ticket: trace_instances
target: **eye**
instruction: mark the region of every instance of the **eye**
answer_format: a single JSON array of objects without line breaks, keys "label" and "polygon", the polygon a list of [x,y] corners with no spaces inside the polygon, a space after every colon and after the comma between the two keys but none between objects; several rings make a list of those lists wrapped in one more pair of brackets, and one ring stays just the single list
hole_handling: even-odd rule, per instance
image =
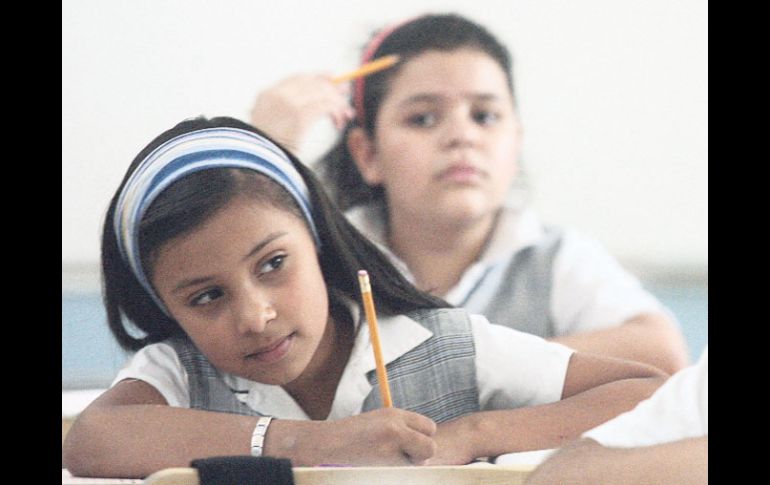
[{"label": "eye", "polygon": [[287,256],[282,254],[271,257],[267,262],[266,262],[259,267],[259,274],[267,274],[276,271],[282,267]]},{"label": "eye", "polygon": [[208,289],[202,292],[195,295],[189,302],[190,306],[200,306],[207,305],[220,298],[223,296],[223,291],[217,287],[212,289]]},{"label": "eye", "polygon": [[475,110],[472,115],[474,122],[480,125],[489,125],[494,123],[499,120],[500,114],[492,110]]},{"label": "eye", "polygon": [[409,126],[420,128],[425,128],[433,126],[438,122],[438,116],[434,113],[427,112],[423,113],[416,113],[411,115],[407,117],[406,121]]}]

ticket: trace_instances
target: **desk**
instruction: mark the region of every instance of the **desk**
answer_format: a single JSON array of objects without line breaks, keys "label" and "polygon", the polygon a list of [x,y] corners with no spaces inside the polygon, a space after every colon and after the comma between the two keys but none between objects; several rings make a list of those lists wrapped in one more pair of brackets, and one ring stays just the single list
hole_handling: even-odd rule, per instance
[{"label": "desk", "polygon": [[[368,467],[294,467],[294,480],[296,485],[359,485],[363,484],[394,485],[522,485],[527,475],[534,469],[535,465],[496,465],[483,463],[461,466],[428,466]],[[199,485],[197,471],[192,468],[170,468],[154,473],[145,480],[104,478],[83,478],[73,477],[64,469],[62,474],[62,485],[126,485],[130,484],[143,485]]]}]

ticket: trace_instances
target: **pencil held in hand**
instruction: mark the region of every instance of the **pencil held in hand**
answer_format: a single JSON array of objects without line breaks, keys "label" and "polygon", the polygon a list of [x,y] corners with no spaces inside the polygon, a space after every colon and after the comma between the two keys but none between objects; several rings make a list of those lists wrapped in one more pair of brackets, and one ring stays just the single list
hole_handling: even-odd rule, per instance
[{"label": "pencil held in hand", "polygon": [[381,396],[385,407],[393,407],[388,381],[387,374],[382,353],[376,316],[368,273],[364,270],[359,270],[358,275],[364,307],[365,313],[369,328],[371,341],[374,353],[376,367],[376,371],[380,389]]},{"label": "pencil held in hand", "polygon": [[388,55],[364,64],[358,68],[354,70],[336,77],[332,79],[332,82],[339,83],[360,77],[372,74],[392,66],[399,60],[399,55]]}]

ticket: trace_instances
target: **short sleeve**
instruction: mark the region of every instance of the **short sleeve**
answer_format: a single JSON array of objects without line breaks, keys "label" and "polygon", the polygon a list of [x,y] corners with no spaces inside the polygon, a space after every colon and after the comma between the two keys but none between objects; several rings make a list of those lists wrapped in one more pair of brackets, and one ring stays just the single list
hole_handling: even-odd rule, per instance
[{"label": "short sleeve", "polygon": [[475,345],[477,380],[481,409],[486,410],[515,408],[560,401],[570,358],[574,351],[566,346],[545,340],[537,336],[506,327],[489,323],[487,319],[480,315],[471,315],[471,321]]},{"label": "short sleeve", "polygon": [[708,358],[706,348],[696,364],[683,369],[672,376],[648,399],[641,402],[632,410],[622,414],[583,434],[583,438],[590,438],[605,446],[622,448],[626,447],[649,446],[708,434]]},{"label": "short sleeve", "polygon": [[556,329],[556,335],[565,335],[615,326],[637,315],[648,312],[668,312],[651,293],[643,288],[639,280],[620,265],[597,241],[571,230],[565,230],[561,247],[554,260],[552,299],[551,303]]},{"label": "short sleeve", "polygon": [[155,343],[147,346],[139,350],[118,373],[110,387],[125,379],[137,379],[145,382],[154,387],[166,400],[169,406],[182,407],[189,407],[189,391],[187,375],[175,351],[169,345],[162,343]]}]

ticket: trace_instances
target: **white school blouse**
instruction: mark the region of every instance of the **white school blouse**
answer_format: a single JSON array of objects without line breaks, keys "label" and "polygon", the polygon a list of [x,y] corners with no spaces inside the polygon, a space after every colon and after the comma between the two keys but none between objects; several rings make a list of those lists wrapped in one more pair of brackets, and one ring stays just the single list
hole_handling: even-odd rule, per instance
[{"label": "white school blouse", "polygon": [[673,375],[649,398],[641,402],[632,410],[622,414],[584,433],[581,437],[593,439],[604,446],[622,448],[653,445],[708,435],[708,346],[705,347],[697,363],[679,371]]},{"label": "white school blouse", "polygon": [[[560,401],[572,349],[511,328],[491,324],[481,315],[471,315],[478,389],[481,410],[514,408]],[[186,371],[170,346],[161,342],[141,348],[118,373],[112,385],[124,379],[139,379],[155,387],[171,406],[189,407],[189,395]],[[338,386],[328,419],[338,419],[359,414],[365,399],[373,388],[365,375],[376,368],[367,325],[359,325],[351,354]],[[236,395],[245,404],[266,414],[285,419],[310,419],[290,395],[279,386],[263,384],[225,373],[224,379],[232,388],[249,391]],[[433,333],[415,321],[403,315],[390,317],[384,316],[378,319],[380,337],[385,363],[391,362],[429,338]],[[360,309],[354,305],[353,321],[358,322]]]},{"label": "white school blouse", "polygon": [[[564,228],[562,241],[553,263],[549,306],[556,337],[612,327],[643,313],[665,313],[675,322],[675,317],[650,293],[644,289],[639,280],[625,269],[595,240],[572,229]],[[481,306],[465,307],[472,313],[483,313],[483,308],[496,293],[496,282],[488,277],[491,267],[506,265],[520,250],[542,243],[546,235],[544,226],[532,208],[520,209],[504,206],[488,243],[479,259],[468,267],[457,284],[442,298],[454,306],[461,306],[473,292],[475,302]],[[408,280],[414,283],[414,278],[405,263],[389,250],[387,243],[385,213],[378,205],[356,205],[344,214],[352,224],[379,247]]]}]

